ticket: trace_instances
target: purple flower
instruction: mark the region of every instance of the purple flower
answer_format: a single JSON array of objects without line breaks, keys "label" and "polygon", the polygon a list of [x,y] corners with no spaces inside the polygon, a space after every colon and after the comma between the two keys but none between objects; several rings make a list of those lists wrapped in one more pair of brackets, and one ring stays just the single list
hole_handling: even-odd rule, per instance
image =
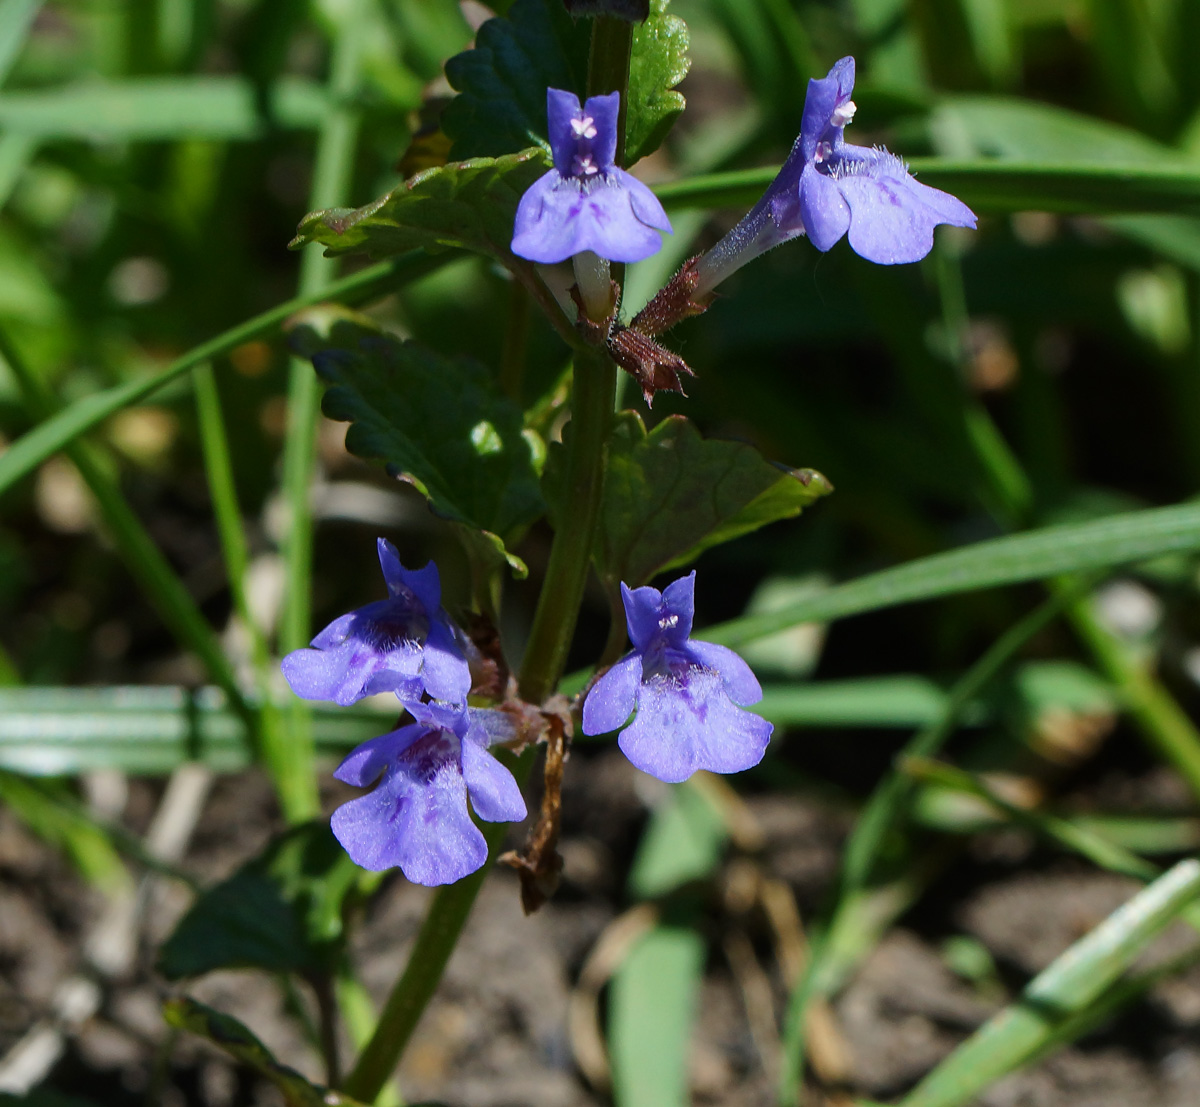
[{"label": "purple flower", "polygon": [[844,142],[843,131],[857,110],[851,98],[855,75],[855,59],[847,56],[836,63],[825,78],[810,80],[802,120],[801,132],[770,193],[772,217],[783,233],[805,231],[818,250],[827,251],[848,232],[851,247],[862,257],[882,265],[920,261],[932,248],[934,227],[943,224],[975,228],[976,217],[961,201],[942,191],[920,183],[909,174],[903,160],[884,149],[856,146]]},{"label": "purple flower", "polygon": [[842,134],[857,110],[851,98],[855,75],[855,59],[845,56],[834,65],[825,78],[809,80],[800,133],[784,166],[753,209],[697,263],[695,296],[703,297],[736,270],[773,247],[805,233],[819,250],[826,251],[848,233],[851,247],[861,256],[880,265],[917,262],[932,250],[934,226],[945,224],[975,228],[976,217],[961,200],[913,179],[902,159],[883,148],[867,148],[846,143]]},{"label": "purple flower", "polygon": [[312,647],[291,651],[282,661],[283,673],[294,692],[305,699],[330,700],[346,706],[368,695],[393,690],[405,703],[420,699],[424,693],[437,700],[464,703],[472,685],[470,671],[455,629],[440,605],[440,582],[437,567],[431,562],[421,570],[406,570],[390,542],[378,539],[378,554],[390,597],[372,603],[335,619],[311,641]]},{"label": "purple flower", "polygon": [[[682,782],[699,769],[728,774],[746,769],[760,762],[773,729],[769,722],[740,708],[760,701],[763,692],[748,665],[729,648],[689,639],[693,618],[695,572],[670,584],[662,593],[651,587],[629,588],[622,583],[622,594],[633,651],[606,672],[591,689],[583,706],[583,732],[591,736],[622,728],[618,745],[637,768],[667,782]],[[634,708],[638,712],[632,723],[625,725]]]},{"label": "purple flower", "polygon": [[511,250],[518,256],[543,264],[555,264],[588,250],[609,261],[636,262],[656,253],[661,247],[660,231],[671,233],[671,226],[661,205],[649,188],[615,164],[619,93],[590,97],[582,108],[576,95],[559,89],[547,89],[548,132],[555,166],[525,192],[517,209]]},{"label": "purple flower", "polygon": [[526,806],[514,776],[487,750],[493,739],[488,717],[501,714],[445,704],[416,702],[406,705],[416,722],[364,743],[354,750],[333,773],[338,780],[363,788],[380,779],[374,791],[341,805],[330,818],[333,832],[356,864],[375,872],[398,866],[411,882],[432,886],[452,883],[482,867],[487,858],[487,843],[468,812],[468,795],[475,813],[486,822],[519,821],[526,817]]}]

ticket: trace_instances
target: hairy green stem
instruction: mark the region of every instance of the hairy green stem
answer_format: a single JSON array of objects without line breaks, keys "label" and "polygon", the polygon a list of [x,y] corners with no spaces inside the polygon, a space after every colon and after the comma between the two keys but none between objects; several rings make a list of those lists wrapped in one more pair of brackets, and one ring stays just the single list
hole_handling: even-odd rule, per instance
[{"label": "hairy green stem", "polygon": [[[287,526],[283,542],[286,587],[280,630],[281,653],[307,646],[311,633],[311,584],[314,524],[310,497],[314,473],[320,389],[313,369],[305,360],[293,359],[289,374],[287,431],[284,445],[282,490],[287,509]],[[363,36],[362,1],[353,4],[338,25],[334,42],[329,83],[332,104],[318,134],[310,209],[333,207],[345,200],[350,188],[360,115],[350,98],[358,85]],[[273,752],[270,767],[286,818],[294,824],[319,813],[314,766],[315,754],[310,707],[297,697],[288,707],[286,740]],[[334,263],[311,248],[302,257],[299,291],[302,295],[327,290],[335,277]]]},{"label": "hairy green stem", "polygon": [[580,351],[576,356],[572,387],[572,418],[564,437],[567,449],[565,491],[546,576],[539,598],[521,672],[519,693],[528,703],[541,703],[552,693],[564,669],[583,594],[599,515],[616,383],[616,367],[603,351]]},{"label": "hairy green stem", "polygon": [[368,1104],[374,1102],[387,1083],[429,1001],[435,992],[477,895],[490,869],[490,863],[507,829],[507,824],[487,824],[482,829],[489,846],[489,864],[454,884],[440,888],[434,894],[404,971],[393,988],[381,1013],[375,1031],[340,1089],[352,1098]]}]

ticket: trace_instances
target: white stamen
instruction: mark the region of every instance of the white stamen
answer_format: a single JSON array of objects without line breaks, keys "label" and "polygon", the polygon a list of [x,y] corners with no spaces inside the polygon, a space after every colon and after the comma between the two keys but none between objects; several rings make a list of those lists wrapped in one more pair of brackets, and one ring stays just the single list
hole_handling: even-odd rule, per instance
[{"label": "white stamen", "polygon": [[591,139],[595,138],[598,132],[592,117],[585,115],[571,119],[571,126],[576,138]]},{"label": "white stamen", "polygon": [[851,99],[835,108],[831,116],[831,124],[835,126],[844,126],[850,122],[853,118],[857,109],[855,104]]},{"label": "white stamen", "polygon": [[577,177],[589,177],[596,174],[600,171],[598,166],[594,162],[591,153],[583,156],[576,155],[573,160],[572,174]]}]

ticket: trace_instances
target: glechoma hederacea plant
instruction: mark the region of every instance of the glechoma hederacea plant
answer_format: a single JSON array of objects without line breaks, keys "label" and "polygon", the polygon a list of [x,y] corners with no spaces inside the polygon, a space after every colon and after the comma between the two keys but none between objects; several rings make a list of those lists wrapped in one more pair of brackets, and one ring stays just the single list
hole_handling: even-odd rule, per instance
[{"label": "glechoma hederacea plant", "polygon": [[[70,1094],[119,1025],[150,1059],[120,1100],[242,1102],[261,1089],[213,1080],[142,1028],[148,965],[132,1005],[108,990],[142,948],[128,919],[169,880],[212,870],[181,846],[216,775],[249,764],[266,768],[287,829],[195,897],[159,953],[157,973],[174,983],[226,968],[264,970],[326,1069],[318,1086],[228,1017],[176,996],[167,1018],[210,1039],[295,1107],[379,1103],[456,948],[459,960],[404,1091],[473,1107],[496,1101],[678,1107],[689,1100],[689,1047],[726,1071],[699,1098],[758,1103],[776,1075],[780,1107],[879,1094],[911,1107],[956,1107],[1021,1091],[991,1086],[1197,963],[1200,945],[1125,972],[1177,917],[1200,930],[1200,862],[1157,863],[1199,843],[1200,736],[1185,709],[1198,701],[1200,414],[1194,309],[1200,289],[1200,86],[1188,57],[1200,5],[1094,0],[1048,16],[1004,0],[919,4],[768,0],[164,0],[127,4],[0,3],[0,431],[0,492],[40,470],[30,501],[50,531],[60,450],[94,495],[90,517],[160,615],[136,651],[109,657],[103,574],[71,569],[68,594],[37,587],[0,647],[0,685],[56,670],[180,682],[178,688],[84,688],[77,708],[46,687],[0,687],[0,874],[15,871],[11,814],[71,853],[114,898],[59,989],[17,999],[36,1025],[0,1062],[0,1101],[39,1050],[46,1073],[63,1046]],[[1016,943],[946,935],[945,924],[982,885],[973,858],[1023,836],[1145,888],[1015,995]],[[144,432],[117,423],[170,381],[159,412],[186,429],[169,476],[208,490],[206,540],[141,527],[132,462]],[[1116,719],[1149,743],[1156,779],[1129,792],[1171,796],[1150,815],[1061,784]],[[876,1080],[861,1062],[877,1035],[849,1014],[933,993],[924,1045]],[[1126,564],[1176,617],[1112,618],[1092,575]],[[108,824],[115,770],[174,777],[162,792],[138,785],[146,841]],[[266,307],[289,264],[278,229],[303,213],[294,187],[313,148],[296,299]],[[1195,1018],[1171,999],[1172,1038],[1158,1060],[1187,1088]],[[29,542],[0,527],[1,602],[20,573],[13,546],[64,551],[73,540],[38,530]],[[1169,470],[1177,506],[1114,511]],[[347,459],[317,425],[321,405],[358,458],[381,463],[403,490]],[[1083,72],[1106,88],[1105,121],[1072,115]],[[698,27],[694,108],[678,130],[690,45],[680,10]],[[0,922],[0,992],[30,977]],[[26,767],[56,776],[102,769],[82,793],[21,778]],[[362,952],[407,958],[379,1007],[380,959],[360,974]],[[1167,398],[1182,433],[1159,452],[1150,411]],[[925,954],[896,963],[884,948],[911,921]],[[875,1004],[874,968],[900,963],[902,987]],[[863,732],[885,725],[913,732],[889,751]],[[904,629],[880,611],[937,600]],[[51,659],[66,638],[95,644],[78,662]],[[974,212],[951,192],[1006,220],[977,237]],[[459,940],[486,879],[487,917]],[[982,1025],[931,1072],[925,1068],[977,1019]],[[26,326],[50,351],[21,364]],[[251,776],[219,783],[239,800],[260,786]],[[952,596],[1022,585],[963,608]],[[162,1086],[180,1060],[203,1080]],[[945,983],[910,990],[910,964]],[[194,342],[155,374],[139,364]],[[247,819],[219,828],[224,858]],[[1099,335],[1140,355],[1096,353]],[[118,850],[155,884],[137,889]],[[17,1103],[44,1103],[30,1077]],[[181,648],[162,664],[164,626]],[[553,1081],[525,1071],[535,1050]]]},{"label": "glechoma hederacea plant", "polygon": [[[649,405],[659,389],[681,390],[677,372],[691,370],[654,337],[705,307],[717,283],[771,247],[805,234],[824,251],[848,232],[853,250],[880,265],[919,261],[931,250],[937,224],[975,227],[975,217],[960,200],[916,181],[895,154],[846,144],[842,131],[853,116],[854,60],[843,57],[824,78],[809,81],[800,136],[777,178],[745,218],[709,252],[692,259],[628,326],[619,321],[620,288],[610,275],[610,263],[641,261],[658,251],[671,223],[651,190],[617,163],[625,104],[620,89],[581,99],[570,90],[547,88],[546,128],[553,166],[524,190],[514,213],[510,257],[539,262],[539,272],[517,271],[529,282],[556,283],[548,267],[571,261],[574,273],[557,282],[572,298],[541,297],[561,329],[570,326],[576,353],[573,422],[597,422],[602,434],[586,438],[572,427],[565,438],[566,471],[576,475],[575,501],[562,505],[555,554],[562,554],[569,526],[574,564],[552,560],[543,598],[565,590],[566,607],[538,608],[538,619],[559,624],[535,684],[506,689],[472,686],[468,654],[474,647],[442,608],[436,567],[407,571],[390,544],[380,539],[378,550],[391,597],[343,616],[284,660],[284,672],[297,695],[348,704],[374,692],[391,692],[418,721],[355,749],[335,775],[349,783],[377,788],[334,813],[334,831],[356,862],[372,870],[398,866],[416,883],[448,884],[484,866],[488,854],[466,811],[467,795],[481,819],[523,819],[526,812],[509,773],[486,750],[493,743],[524,746],[579,718],[588,736],[620,730],[619,746],[637,768],[673,784],[700,770],[737,773],[760,762],[773,727],[745,708],[762,698],[751,668],[729,648],[692,639],[695,572],[658,591],[639,580],[618,580],[633,652],[602,669],[568,714],[546,711],[540,728],[489,732],[467,696],[490,701],[521,718],[545,709],[558,678],[595,539],[604,490],[606,411],[589,386],[613,374],[613,362],[635,375]],[[513,860],[542,882],[557,860],[532,850]],[[554,829],[540,826],[534,840],[553,840]],[[542,644],[535,629],[526,656]]]}]

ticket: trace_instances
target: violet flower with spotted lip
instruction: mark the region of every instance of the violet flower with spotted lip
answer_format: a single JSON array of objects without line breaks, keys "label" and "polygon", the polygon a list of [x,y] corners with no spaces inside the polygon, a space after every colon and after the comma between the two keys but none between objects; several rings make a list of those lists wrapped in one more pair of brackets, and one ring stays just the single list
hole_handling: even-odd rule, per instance
[{"label": "violet flower with spotted lip", "polygon": [[442,608],[438,569],[432,562],[420,570],[406,570],[393,546],[382,538],[378,540],[378,554],[390,597],[370,604],[335,619],[312,640],[311,647],[294,650],[283,659],[281,668],[293,691],[304,699],[331,700],[341,705],[350,705],[367,695],[391,691],[408,704],[427,694],[434,699],[464,703],[471,687],[471,676],[457,631]]},{"label": "violet flower with spotted lip", "polygon": [[511,250],[519,256],[541,264],[555,264],[587,251],[609,261],[631,263],[647,258],[661,248],[660,232],[671,233],[671,227],[662,205],[647,186],[615,164],[619,93],[590,97],[582,107],[573,93],[557,89],[547,89],[548,132],[555,165],[523,194],[516,213]]},{"label": "violet flower with spotted lip", "polygon": [[[749,667],[734,651],[719,645],[689,639],[693,621],[695,572],[659,591],[651,587],[629,588],[622,583],[622,594],[633,651],[607,671],[591,689],[583,705],[583,732],[592,736],[621,728],[619,747],[636,767],[668,783],[682,782],[699,769],[728,774],[749,768],[761,761],[773,729],[772,724],[743,708],[762,699],[761,687]],[[625,725],[636,708],[636,717]]]},{"label": "violet flower with spotted lip", "polygon": [[943,224],[974,228],[977,221],[972,211],[956,197],[915,180],[901,158],[882,148],[868,148],[845,143],[844,130],[857,109],[851,97],[855,78],[855,60],[848,56],[836,62],[824,78],[809,80],[800,134],[778,175],[749,214],[698,262],[698,296],[708,292],[742,265],[787,240],[806,233],[818,250],[827,251],[848,233],[850,245],[861,257],[878,264],[901,264],[919,261],[932,249],[934,227]]},{"label": "violet flower with spotted lip", "polygon": [[479,869],[488,857],[487,841],[470,816],[467,801],[481,819],[492,822],[521,822],[528,812],[514,775],[490,753],[488,747],[513,727],[499,712],[435,703],[417,703],[406,705],[417,721],[364,743],[348,755],[333,775],[339,780],[363,788],[379,780],[373,791],[337,807],[331,818],[332,830],[353,861],[365,869],[379,871],[398,866],[411,882],[429,886],[450,884]]}]

